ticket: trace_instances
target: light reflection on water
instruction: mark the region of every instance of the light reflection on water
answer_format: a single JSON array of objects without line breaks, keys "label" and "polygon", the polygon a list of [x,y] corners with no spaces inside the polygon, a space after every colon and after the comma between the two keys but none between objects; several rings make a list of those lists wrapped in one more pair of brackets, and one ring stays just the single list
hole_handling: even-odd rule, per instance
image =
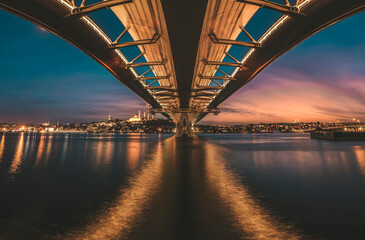
[{"label": "light reflection on water", "polygon": [[365,148],[362,146],[354,146],[353,148],[356,156],[357,162],[359,166],[359,168],[361,171],[361,172],[364,176],[365,178]]},{"label": "light reflection on water", "polygon": [[24,143],[24,133],[21,133],[19,137],[19,139],[14,156],[12,163],[10,167],[9,172],[13,174],[16,173],[21,163],[22,159]]},{"label": "light reflection on water", "polygon": [[[153,195],[157,192],[161,183],[162,159],[161,142],[159,141],[156,148],[152,151],[156,153],[149,157],[151,158],[136,175],[132,177],[129,181],[128,187],[121,189],[121,193],[116,198],[111,205],[102,210],[102,213],[97,216],[85,227],[67,235],[64,239],[125,239],[128,233],[140,217],[145,206]],[[139,154],[140,148],[139,150],[140,144],[135,144],[132,152],[128,153],[132,156],[134,167],[136,166],[138,158],[131,155],[135,154]]]},{"label": "light reflection on water", "polygon": [[[228,169],[234,172],[235,178],[255,192],[254,196],[262,203],[264,208],[272,212],[280,213],[279,218],[284,218],[288,224],[297,228],[299,232],[305,235],[304,239],[361,239],[365,232],[361,222],[361,217],[365,211],[365,170],[364,166],[365,158],[365,141],[327,141],[312,139],[307,135],[299,134],[264,134],[255,136],[244,134],[218,136],[220,135],[203,135],[214,146],[219,145],[223,150],[212,155],[209,159],[216,155],[222,161],[214,165],[228,164]],[[226,184],[227,188],[221,188],[225,191],[234,184]]]},{"label": "light reflection on water", "polygon": [[365,145],[361,142],[336,142],[312,140],[306,135],[285,134],[261,135],[204,135],[191,140],[177,140],[169,135],[67,134],[23,134],[2,134],[0,143],[0,239],[211,239],[357,239],[365,234],[362,224],[362,217],[365,212]]},{"label": "light reflection on water", "polygon": [[[2,192],[0,200],[0,239],[68,239],[72,238],[85,239],[106,239],[119,238],[125,236],[142,211],[150,196],[154,194],[159,186],[161,171],[161,140],[171,135],[101,135],[79,134],[40,134],[23,133],[0,135],[0,192]],[[21,231],[12,230],[15,226],[20,227]],[[29,235],[29,229],[35,230]],[[29,211],[36,211],[29,215]]]},{"label": "light reflection on water", "polygon": [[128,167],[132,170],[133,170],[137,167],[138,161],[140,156],[139,155],[141,150],[140,148],[141,146],[139,141],[134,139],[130,141],[129,141],[127,145],[127,149]]},{"label": "light reflection on water", "polygon": [[281,223],[258,203],[249,191],[241,182],[235,174],[227,168],[222,152],[227,150],[212,144],[205,144],[206,160],[206,165],[207,180],[210,186],[229,208],[233,213],[235,220],[235,222],[242,232],[243,239],[261,239],[259,240],[274,239],[278,240],[281,239],[303,239],[291,228],[293,227]]},{"label": "light reflection on water", "polygon": [[[63,145],[62,149],[61,160],[61,165],[63,165],[66,159],[68,147],[69,142],[68,135],[67,133],[64,137]],[[85,147],[85,150],[84,155],[88,154],[87,153],[87,147]]]},{"label": "light reflection on water", "polygon": [[37,167],[39,163],[41,160],[43,153],[45,145],[45,138],[48,136],[44,134],[43,133],[40,137],[40,141],[37,149],[37,154],[35,162],[34,167]]},{"label": "light reflection on water", "polygon": [[4,152],[5,144],[5,134],[3,134],[0,141],[0,161],[1,163],[3,152]]}]

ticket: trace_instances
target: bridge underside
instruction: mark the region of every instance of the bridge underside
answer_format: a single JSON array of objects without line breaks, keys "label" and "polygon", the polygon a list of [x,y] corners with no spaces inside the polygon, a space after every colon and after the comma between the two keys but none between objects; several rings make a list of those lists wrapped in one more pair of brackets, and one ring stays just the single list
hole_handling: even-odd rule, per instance
[{"label": "bridge underside", "polygon": [[[103,66],[121,82],[146,101],[152,113],[160,113],[175,121],[177,126],[177,136],[192,136],[192,126],[209,113],[219,113],[221,103],[249,82],[262,70],[276,59],[307,38],[339,21],[365,9],[365,2],[361,0],[292,0],[288,1],[252,0],[119,0],[12,0],[0,0],[0,8],[34,23],[64,39],[84,52]],[[258,39],[254,39],[245,27],[260,8],[266,8],[281,13],[282,17]],[[109,7],[124,26],[118,38],[111,39],[93,21],[89,14]],[[229,53],[232,46],[238,46],[249,51],[242,59],[237,59]],[[124,47],[137,46],[140,54],[129,59],[124,54]],[[234,67],[233,72],[223,72],[222,67]],[[246,36],[248,41],[237,40],[240,34]],[[128,33],[132,41],[124,40]],[[146,72],[141,73],[140,68],[147,68]]]},{"label": "bridge underside", "polygon": [[70,13],[70,8],[66,5],[61,3],[66,1],[51,0],[47,1],[37,0],[16,0],[14,1],[0,0],[0,8],[36,24],[62,38],[84,52],[104,67],[122,83],[129,88],[143,99],[153,106],[158,107],[162,107],[143,86],[140,82],[135,81],[136,76],[131,69],[125,67],[128,63],[118,50],[109,48],[109,44],[112,42],[92,20],[86,17],[74,18],[67,17]]},{"label": "bridge underside", "polygon": [[[344,1],[338,0],[312,0],[302,7],[301,11],[305,16],[292,17],[285,15],[274,24],[261,38],[258,42],[262,44],[262,48],[252,48],[244,58],[240,62],[244,65],[244,69],[238,69],[232,76],[237,80],[228,82],[224,88],[212,101],[207,108],[212,109],[217,107],[233,94],[252,80],[263,69],[282,55],[303,41],[324,29],[346,18],[365,10],[365,2],[360,0],[348,0]],[[197,121],[201,120],[207,113],[202,113],[197,119]]]}]

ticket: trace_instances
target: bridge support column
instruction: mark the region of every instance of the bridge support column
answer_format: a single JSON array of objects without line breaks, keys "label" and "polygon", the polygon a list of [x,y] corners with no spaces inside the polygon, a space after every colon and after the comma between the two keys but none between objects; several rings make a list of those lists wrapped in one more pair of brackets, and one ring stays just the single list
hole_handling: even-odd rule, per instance
[{"label": "bridge support column", "polygon": [[174,135],[178,138],[181,138],[186,137],[191,138],[194,136],[192,126],[192,118],[191,113],[187,113],[183,112],[185,113],[174,113],[173,116],[174,120],[176,124],[176,135]]}]

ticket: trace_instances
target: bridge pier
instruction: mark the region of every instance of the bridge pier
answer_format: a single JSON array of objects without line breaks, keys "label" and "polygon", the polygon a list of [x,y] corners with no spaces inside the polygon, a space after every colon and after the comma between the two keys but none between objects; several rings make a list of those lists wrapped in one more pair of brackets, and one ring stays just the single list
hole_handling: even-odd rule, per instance
[{"label": "bridge pier", "polygon": [[176,135],[174,135],[178,138],[192,138],[194,135],[192,127],[192,118],[191,113],[183,112],[181,113],[174,113],[173,116],[174,120],[176,124]]}]

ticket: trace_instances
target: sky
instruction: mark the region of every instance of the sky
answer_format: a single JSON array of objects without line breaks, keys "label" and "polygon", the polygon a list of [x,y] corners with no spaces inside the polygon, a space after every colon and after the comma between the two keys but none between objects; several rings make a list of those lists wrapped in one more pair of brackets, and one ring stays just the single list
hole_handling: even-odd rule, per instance
[{"label": "sky", "polygon": [[[117,80],[106,70],[86,55],[65,41],[31,23],[0,10],[0,122],[40,123],[46,121],[65,123],[106,120],[109,114],[114,118],[127,119],[140,110],[145,112],[145,102]],[[365,21],[365,13],[360,13],[325,30],[302,43],[270,65],[243,88],[230,97],[223,105],[222,112],[218,115],[208,115],[200,123],[213,124],[237,124],[267,122],[291,122],[295,119],[302,121],[347,121],[356,118],[365,122],[365,32],[361,30]],[[255,23],[266,28],[264,20],[259,19]],[[258,30],[256,34],[262,34]]]}]

